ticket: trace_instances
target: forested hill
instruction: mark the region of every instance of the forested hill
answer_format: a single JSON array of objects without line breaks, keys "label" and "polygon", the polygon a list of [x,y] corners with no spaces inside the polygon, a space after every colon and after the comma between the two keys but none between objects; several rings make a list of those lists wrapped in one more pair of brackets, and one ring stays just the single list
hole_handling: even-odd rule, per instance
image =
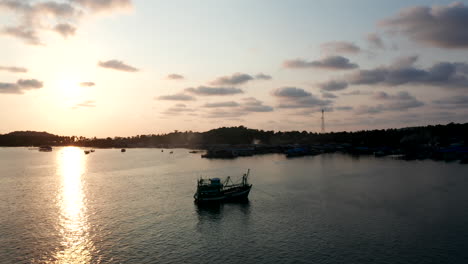
[{"label": "forested hill", "polygon": [[334,132],[321,134],[304,131],[291,131],[287,132],[250,129],[242,126],[236,127],[224,127],[202,132],[182,132],[176,131],[166,134],[139,135],[131,137],[97,138],[89,138],[74,136],[61,136],[50,134],[46,132],[20,131],[0,135],[0,146],[39,146],[43,145],[60,146],[70,145],[92,147],[203,147],[211,145],[240,145],[255,144],[274,145],[297,144],[327,144],[334,143],[341,144],[345,143],[355,146],[386,146],[397,147],[401,145],[427,144],[432,145],[446,145],[455,143],[468,144],[468,123],[462,124],[451,123],[446,125],[441,125],[396,129],[374,130],[350,132]]}]

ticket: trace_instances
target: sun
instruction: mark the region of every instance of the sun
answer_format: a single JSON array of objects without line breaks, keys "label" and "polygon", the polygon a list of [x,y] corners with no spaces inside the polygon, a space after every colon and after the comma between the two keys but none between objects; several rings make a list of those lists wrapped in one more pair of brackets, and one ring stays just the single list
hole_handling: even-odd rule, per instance
[{"label": "sun", "polygon": [[60,90],[62,95],[68,99],[74,99],[80,96],[82,90],[80,86],[79,81],[73,78],[67,78],[58,81],[58,87]]}]

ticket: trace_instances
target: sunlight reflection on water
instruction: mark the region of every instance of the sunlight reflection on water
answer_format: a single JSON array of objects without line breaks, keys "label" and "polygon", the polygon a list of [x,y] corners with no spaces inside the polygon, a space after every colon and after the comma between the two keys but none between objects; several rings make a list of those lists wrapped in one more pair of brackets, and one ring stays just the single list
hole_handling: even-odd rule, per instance
[{"label": "sunlight reflection on water", "polygon": [[86,198],[83,189],[83,181],[82,176],[86,168],[86,159],[83,152],[80,148],[72,147],[65,147],[57,155],[58,165],[62,183],[61,190],[58,194],[58,201],[60,208],[60,217],[59,221],[61,238],[62,236],[61,248],[57,250],[55,258],[57,263],[91,263],[91,251],[93,247],[93,243],[89,238],[89,225],[86,210]]}]

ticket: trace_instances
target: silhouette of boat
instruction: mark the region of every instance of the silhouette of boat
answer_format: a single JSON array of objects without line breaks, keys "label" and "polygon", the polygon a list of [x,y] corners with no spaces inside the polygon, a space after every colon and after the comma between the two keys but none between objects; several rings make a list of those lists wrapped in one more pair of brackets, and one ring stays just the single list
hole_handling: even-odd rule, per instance
[{"label": "silhouette of boat", "polygon": [[90,151],[89,150],[85,150],[84,152],[86,155],[90,153]]},{"label": "silhouette of boat", "polygon": [[227,202],[244,201],[248,200],[248,196],[251,189],[252,185],[248,183],[248,177],[250,172],[250,168],[242,177],[241,183],[234,184],[229,175],[223,183],[222,183],[220,178],[203,179],[203,177],[197,181],[197,190],[194,196],[195,202],[199,203],[214,202]]},{"label": "silhouette of boat", "polygon": [[52,151],[52,147],[50,146],[40,146],[39,149],[39,151],[44,152],[50,152]]},{"label": "silhouette of boat", "polygon": [[91,149],[90,152],[95,152],[95,150],[93,149]]},{"label": "silhouette of boat", "polygon": [[126,149],[121,149],[121,152],[126,152]]}]

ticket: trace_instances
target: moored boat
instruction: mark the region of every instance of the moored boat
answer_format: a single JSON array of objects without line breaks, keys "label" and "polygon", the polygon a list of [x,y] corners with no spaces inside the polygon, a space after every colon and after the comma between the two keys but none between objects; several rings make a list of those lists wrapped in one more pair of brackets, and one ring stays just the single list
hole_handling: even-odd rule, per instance
[{"label": "moored boat", "polygon": [[248,183],[248,178],[250,170],[248,170],[242,177],[241,183],[233,183],[229,175],[223,183],[220,178],[203,179],[203,177],[197,181],[197,190],[194,196],[195,202],[199,203],[212,202],[244,201],[248,199],[248,196],[251,189],[252,185]]},{"label": "moored boat", "polygon": [[39,149],[39,151],[44,152],[50,152],[52,151],[52,147],[50,146],[40,146]]}]

